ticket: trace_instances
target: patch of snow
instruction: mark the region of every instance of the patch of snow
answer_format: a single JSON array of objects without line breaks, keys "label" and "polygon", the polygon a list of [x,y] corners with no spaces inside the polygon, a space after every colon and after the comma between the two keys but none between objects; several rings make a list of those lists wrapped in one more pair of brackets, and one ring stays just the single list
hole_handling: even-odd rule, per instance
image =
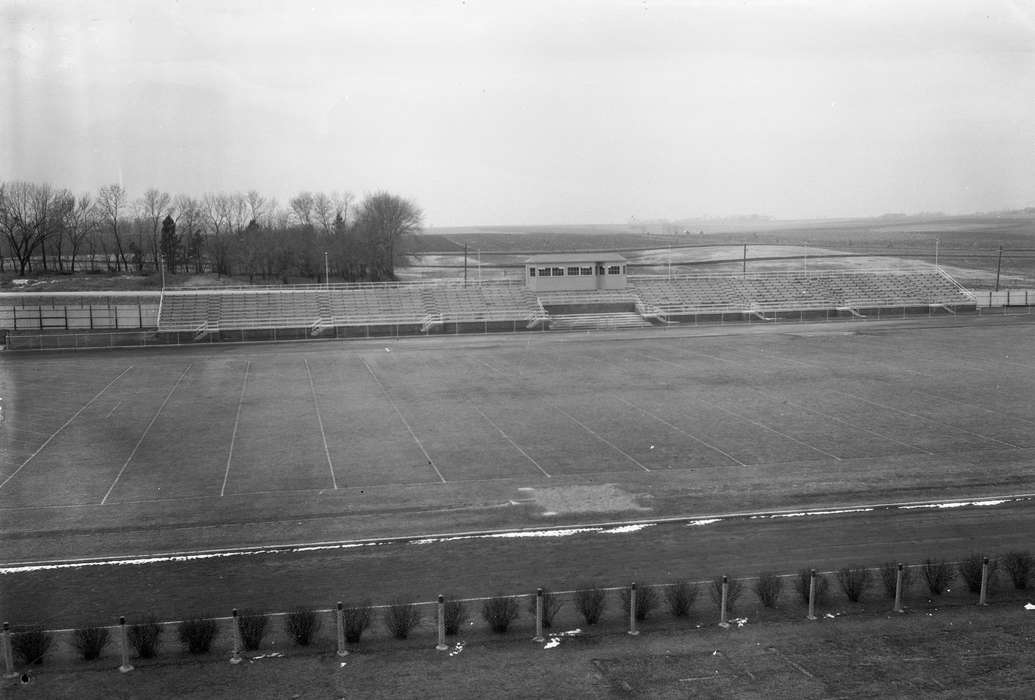
[{"label": "patch of snow", "polygon": [[713,518],[711,519],[707,519],[695,520],[688,523],[687,526],[693,527],[696,526],[703,526],[713,524],[722,520],[719,518]]},{"label": "patch of snow", "polygon": [[644,523],[642,524],[634,524],[607,529],[602,531],[605,534],[622,534],[636,532],[652,526],[652,523]]}]

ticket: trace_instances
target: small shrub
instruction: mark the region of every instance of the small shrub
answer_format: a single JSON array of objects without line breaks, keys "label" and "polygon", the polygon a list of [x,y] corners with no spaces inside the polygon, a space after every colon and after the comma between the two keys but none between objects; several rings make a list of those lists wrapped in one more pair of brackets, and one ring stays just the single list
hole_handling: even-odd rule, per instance
[{"label": "small shrub", "polygon": [[[985,556],[981,553],[973,553],[957,565],[957,572],[967,585],[969,591],[973,593],[979,593],[981,588],[982,573]],[[990,590],[993,586],[997,570],[997,561],[989,557],[988,586]]]},{"label": "small shrub", "polygon": [[519,605],[517,599],[507,596],[497,596],[484,601],[482,609],[482,615],[494,633],[506,633],[511,622],[519,616]]},{"label": "small shrub", "polygon": [[87,661],[98,659],[104,649],[110,642],[111,637],[109,629],[104,627],[90,627],[75,630],[73,642],[82,659]]},{"label": "small shrub", "polygon": [[[543,625],[544,629],[552,628],[553,619],[564,603],[557,594],[544,590],[543,595]],[[536,595],[531,595],[530,602],[528,608],[529,613],[534,617],[536,614]]]},{"label": "small shrub", "polygon": [[444,630],[446,635],[453,636],[459,634],[461,628],[469,619],[469,615],[465,603],[458,600],[447,600],[444,605]]},{"label": "small shrub", "polygon": [[307,607],[299,607],[287,614],[285,621],[286,631],[298,646],[309,646],[313,641],[320,627],[320,619],[315,611]]},{"label": "small shrub", "polygon": [[946,590],[948,586],[954,578],[953,566],[944,560],[936,560],[926,559],[922,568],[923,576],[932,595],[940,595]]},{"label": "small shrub", "polygon": [[41,627],[33,627],[12,635],[11,640],[13,650],[22,660],[26,664],[42,664],[45,656],[52,643],[52,635]]},{"label": "small shrub", "polygon": [[387,629],[395,639],[406,639],[411,631],[420,624],[421,616],[420,611],[416,605],[395,600],[386,610],[384,620]]},{"label": "small shrub", "polygon": [[600,588],[583,588],[575,592],[575,606],[584,619],[587,625],[594,625],[600,620],[606,607],[606,591]]},{"label": "small shrub", "polygon": [[157,654],[160,646],[162,627],[152,615],[145,622],[132,625],[128,628],[127,635],[129,641],[139,658],[146,659],[154,658]]},{"label": "small shrub", "polygon": [[[733,578],[728,578],[727,593],[727,614],[733,614],[736,602],[743,592],[743,582]],[[713,579],[710,589],[711,596],[716,607],[721,609],[722,595],[722,577],[720,576]]]},{"label": "small shrub", "polygon": [[[795,580],[795,589],[805,606],[809,603],[811,579],[811,569],[800,569]],[[818,604],[822,602],[826,599],[829,589],[829,579],[823,574],[817,573],[816,578],[815,602]]]},{"label": "small shrub", "polygon": [[698,587],[688,582],[682,581],[674,584],[666,589],[666,600],[670,613],[675,617],[689,617],[699,591]]},{"label": "small shrub", "polygon": [[241,640],[245,650],[254,651],[259,649],[263,638],[268,621],[267,616],[260,612],[246,610],[239,614],[238,619],[238,624]]},{"label": "small shrub", "polygon": [[1033,568],[1035,568],[1035,559],[1029,551],[1011,551],[1004,554],[1001,559],[1003,566],[1010,578],[1015,588],[1019,590],[1027,589]]},{"label": "small shrub", "polygon": [[870,585],[872,580],[869,569],[863,568],[853,568],[845,567],[837,571],[837,579],[842,589],[849,601],[854,602],[859,602],[864,593]]},{"label": "small shrub", "polygon": [[768,572],[761,573],[754,585],[754,591],[757,596],[764,607],[771,608],[775,608],[783,588],[783,580],[774,573]]},{"label": "small shrub", "polygon": [[[659,602],[659,596],[656,589],[650,586],[638,586],[636,590],[636,607],[635,618],[639,621],[644,621],[657,606]],[[631,588],[623,588],[620,592],[623,608],[627,617],[629,612],[631,603]]]},{"label": "small shrub", "polygon": [[[897,585],[898,569],[898,562],[886,562],[881,566],[880,573],[880,578],[886,597],[891,600],[895,599]],[[903,594],[907,591],[912,579],[912,570],[904,566],[902,570],[902,584]]]},{"label": "small shrub", "polygon": [[194,618],[180,623],[179,630],[179,640],[191,654],[203,654],[209,652],[212,642],[218,631],[216,620],[205,618]]},{"label": "small shrub", "polygon": [[369,628],[372,622],[373,614],[373,610],[368,600],[359,606],[344,607],[342,613],[345,641],[350,644],[358,644],[364,631]]}]

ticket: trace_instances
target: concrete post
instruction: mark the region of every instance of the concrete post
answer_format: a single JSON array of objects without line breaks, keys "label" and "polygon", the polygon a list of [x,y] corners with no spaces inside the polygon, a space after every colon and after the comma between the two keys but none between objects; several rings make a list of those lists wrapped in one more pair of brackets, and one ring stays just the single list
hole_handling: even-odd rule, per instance
[{"label": "concrete post", "polygon": [[535,636],[533,637],[533,641],[538,642],[544,642],[543,627],[544,599],[544,592],[541,587],[537,588],[536,597],[536,619]]},{"label": "concrete post", "polygon": [[239,613],[237,608],[232,609],[232,642],[233,644],[232,655],[229,661],[232,664],[239,664],[242,660],[240,654],[241,641],[239,623]]},{"label": "concrete post", "polygon": [[981,606],[987,606],[987,593],[989,573],[989,558],[984,556],[982,566],[982,573],[979,604]]},{"label": "concrete post", "polygon": [[721,591],[720,619],[719,626],[727,629],[729,625],[727,618],[728,588],[728,576],[724,574],[722,578]]},{"label": "concrete post", "polygon": [[342,657],[347,656],[349,653],[346,647],[343,614],[343,603],[338,600],[336,607],[336,621],[337,643],[337,656]]},{"label": "concrete post", "polygon": [[636,616],[637,592],[636,583],[634,582],[630,585],[629,598],[630,603],[629,608],[629,627],[628,634],[634,636],[640,634],[636,627]]},{"label": "concrete post", "polygon": [[816,620],[815,609],[816,587],[816,573],[815,569],[811,569],[810,573],[809,596],[809,609],[807,619],[812,620]]},{"label": "concrete post", "polygon": [[445,603],[443,595],[439,595],[437,601],[437,610],[438,608],[437,622],[438,642],[435,648],[440,651],[447,650],[448,646],[445,642]]},{"label": "concrete post", "polygon": [[125,617],[121,615],[119,619],[120,631],[121,664],[119,667],[119,672],[126,673],[132,671],[134,667],[129,663],[128,640]]},{"label": "concrete post", "polygon": [[5,621],[2,628],[2,637],[0,637],[0,644],[2,644],[2,652],[4,667],[4,678],[13,678],[18,676],[14,669],[13,655],[9,629],[9,623]]},{"label": "concrete post", "polygon": [[903,613],[902,600],[903,568],[903,564],[898,562],[896,577],[896,588],[895,595],[894,612],[899,613]]}]

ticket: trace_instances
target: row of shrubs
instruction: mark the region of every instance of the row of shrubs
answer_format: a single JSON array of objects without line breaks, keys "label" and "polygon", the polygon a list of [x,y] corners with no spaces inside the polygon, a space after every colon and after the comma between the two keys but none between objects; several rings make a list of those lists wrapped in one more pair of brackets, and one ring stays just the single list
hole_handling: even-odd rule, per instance
[{"label": "row of shrubs", "polygon": [[[688,619],[698,597],[699,585],[684,581],[664,586],[636,588],[635,619],[643,621],[663,603],[672,617]],[[980,592],[984,555],[976,553],[957,563],[928,559],[917,570],[932,595],[941,595],[959,577],[973,593]],[[834,578],[849,602],[859,602],[877,581],[887,599],[895,598],[899,564],[887,561],[874,575],[873,569],[847,567],[834,572]],[[798,599],[808,604],[813,570],[803,569],[790,578],[766,571],[751,580],[751,589],[765,608],[777,608],[787,579],[791,579]],[[196,618],[179,623],[178,636],[183,648],[191,654],[208,654],[220,628],[215,618]],[[1026,589],[1035,571],[1035,557],[1028,551],[1011,552],[989,562],[990,584],[1001,568],[1016,589]],[[390,636],[403,640],[423,621],[419,605],[397,601],[383,608],[382,621]],[[493,632],[504,634],[520,614],[520,596],[497,596],[483,601],[481,615]],[[38,628],[14,633],[11,646],[23,662],[41,664],[53,640],[50,632]],[[316,610],[301,607],[285,615],[284,631],[299,646],[308,646],[314,641],[322,623]],[[571,594],[574,607],[587,626],[598,624],[607,608],[607,589],[585,585]],[[158,655],[163,626],[153,618],[127,628],[127,639],[139,658],[148,659]],[[342,608],[345,641],[355,646],[374,622],[376,608],[368,602]],[[83,660],[97,659],[112,640],[111,627],[91,627],[74,630],[74,645]],[[252,651],[259,649],[271,617],[259,611],[245,611],[237,617],[242,649]],[[444,605],[444,634],[455,637],[472,616],[464,600],[447,600]],[[560,594],[546,591],[543,595],[542,624],[548,630],[564,602]],[[727,613],[733,615],[746,586],[745,580],[728,578],[726,588]],[[830,595],[830,577],[817,573],[815,594],[817,603],[824,603]],[[717,607],[722,599],[723,577],[717,577],[706,588]],[[623,588],[618,591],[625,615],[630,614],[632,588]],[[904,591],[913,583],[917,568],[902,568]],[[527,608],[532,617],[536,615],[537,596],[530,596]]]}]

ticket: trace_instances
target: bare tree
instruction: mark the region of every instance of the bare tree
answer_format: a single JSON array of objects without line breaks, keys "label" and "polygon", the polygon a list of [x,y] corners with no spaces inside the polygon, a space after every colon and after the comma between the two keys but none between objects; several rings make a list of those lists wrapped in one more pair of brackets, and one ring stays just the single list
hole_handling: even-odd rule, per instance
[{"label": "bare tree", "polygon": [[399,240],[407,235],[415,233],[420,230],[423,217],[421,209],[413,202],[389,193],[382,191],[366,197],[360,205],[357,217],[357,226],[367,251],[368,277],[376,281],[394,279],[394,269]]},{"label": "bare tree", "polygon": [[97,225],[96,214],[91,197],[87,192],[77,198],[73,198],[72,207],[67,211],[64,232],[68,239],[70,251],[70,271],[74,274],[78,255],[83,245],[96,231]]},{"label": "bare tree", "polygon": [[120,233],[120,220],[127,203],[127,194],[125,189],[118,183],[104,186],[99,189],[96,205],[103,220],[110,228],[115,246],[116,260],[116,271],[120,269],[120,263],[127,271],[129,267],[125,254]]},{"label": "bare tree", "polygon": [[149,235],[149,244],[151,256],[156,270],[158,269],[160,250],[160,242],[159,237],[162,220],[171,213],[170,207],[172,199],[168,193],[152,188],[146,190],[142,198],[137,201],[138,210],[146,225],[146,230]]},{"label": "bare tree", "polygon": [[175,200],[175,219],[184,250],[184,261],[188,266],[193,265],[194,273],[201,274],[203,267],[203,216],[201,204],[194,198],[184,195],[178,195]]},{"label": "bare tree", "polygon": [[306,227],[312,226],[313,211],[315,203],[314,194],[305,190],[289,200],[289,205],[299,225]]},{"label": "bare tree", "polygon": [[53,191],[49,185],[16,181],[0,184],[0,229],[19,266],[19,274],[23,274],[31,268],[31,261],[36,252],[42,248],[50,230],[49,226],[53,212]]}]

